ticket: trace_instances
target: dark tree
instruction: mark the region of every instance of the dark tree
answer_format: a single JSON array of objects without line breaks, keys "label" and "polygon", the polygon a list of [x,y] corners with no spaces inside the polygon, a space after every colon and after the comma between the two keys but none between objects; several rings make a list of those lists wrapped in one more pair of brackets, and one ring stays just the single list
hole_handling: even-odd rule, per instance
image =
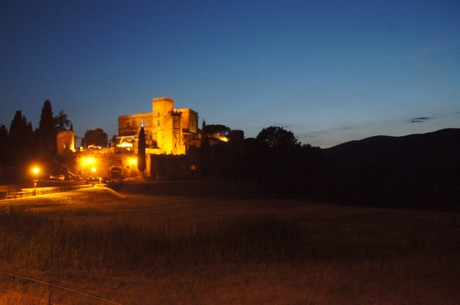
[{"label": "dark tree", "polygon": [[56,156],[56,133],[53,115],[52,108],[50,100],[46,100],[42,109],[39,125],[38,132],[39,137],[42,151],[49,156]]},{"label": "dark tree", "polygon": [[108,143],[108,135],[100,128],[95,128],[97,129],[85,131],[86,132],[82,141],[84,141],[85,145],[94,145],[103,147],[107,147]]},{"label": "dark tree", "polygon": [[115,135],[113,135],[110,141],[110,146],[112,147],[116,147],[117,141],[117,136]]},{"label": "dark tree", "polygon": [[68,115],[63,111],[65,110],[60,110],[59,114],[53,117],[54,127],[57,131],[72,130],[73,130],[73,126],[71,122],[68,118]]},{"label": "dark tree", "polygon": [[12,145],[16,145],[17,143],[21,143],[25,141],[26,134],[28,129],[28,124],[27,120],[20,110],[16,111],[15,115],[10,125],[9,134],[9,135]]},{"label": "dark tree", "polygon": [[287,131],[282,127],[270,126],[270,127],[262,129],[262,131],[257,135],[256,139],[261,142],[266,144],[268,147],[273,148],[286,147],[299,146],[300,144],[291,131]]},{"label": "dark tree", "polygon": [[228,127],[224,125],[217,124],[213,124],[207,125],[203,122],[203,126],[204,125],[202,128],[205,134],[211,134],[220,133],[218,134],[228,133],[231,129]]},{"label": "dark tree", "polygon": [[23,163],[33,156],[35,152],[33,138],[34,140],[33,133],[32,124],[28,122],[26,118],[21,111],[17,111],[11,123],[8,136],[11,156],[13,160],[16,164]]},{"label": "dark tree", "polygon": [[10,150],[9,143],[8,135],[8,131],[5,125],[0,125],[0,163],[7,163],[9,159],[9,154]]},{"label": "dark tree", "polygon": [[137,164],[138,170],[142,172],[143,176],[146,168],[146,141],[145,136],[144,127],[141,127],[138,138],[138,151],[137,156],[138,154],[138,160]]},{"label": "dark tree", "polygon": [[200,164],[201,170],[204,174],[208,174],[209,172],[209,164],[210,144],[207,132],[206,133],[207,127],[206,123],[203,119],[201,133],[200,154]]}]

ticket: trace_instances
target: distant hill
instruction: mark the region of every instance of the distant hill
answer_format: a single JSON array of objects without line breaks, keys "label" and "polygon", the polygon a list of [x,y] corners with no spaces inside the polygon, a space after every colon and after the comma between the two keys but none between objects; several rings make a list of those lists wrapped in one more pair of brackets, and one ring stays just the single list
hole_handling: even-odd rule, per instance
[{"label": "distant hill", "polygon": [[457,209],[460,205],[460,129],[444,129],[439,131],[422,134],[416,134],[399,137],[383,136],[376,136],[357,141],[352,141],[323,150],[324,156],[336,166],[337,172],[341,179],[341,194],[346,198],[356,200],[362,204],[371,205],[418,208],[442,208]]}]

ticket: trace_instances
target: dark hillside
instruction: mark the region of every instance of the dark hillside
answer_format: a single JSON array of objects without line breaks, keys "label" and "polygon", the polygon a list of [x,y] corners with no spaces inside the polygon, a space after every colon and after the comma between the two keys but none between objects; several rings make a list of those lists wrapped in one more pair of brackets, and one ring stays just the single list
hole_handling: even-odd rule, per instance
[{"label": "dark hillside", "polygon": [[417,134],[400,137],[380,136],[373,137],[358,141],[349,142],[324,150],[325,157],[336,164],[341,178],[341,195],[343,199],[351,199],[361,204],[393,207],[412,208],[458,209],[460,200],[460,129],[444,129],[439,131],[423,134]]}]

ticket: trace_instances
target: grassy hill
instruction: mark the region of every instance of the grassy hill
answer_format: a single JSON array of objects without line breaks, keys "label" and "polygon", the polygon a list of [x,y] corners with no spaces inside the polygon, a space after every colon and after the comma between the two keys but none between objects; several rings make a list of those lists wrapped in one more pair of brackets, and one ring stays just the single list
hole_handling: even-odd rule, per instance
[{"label": "grassy hill", "polygon": [[[460,279],[460,248],[457,241],[460,231],[460,215],[448,213],[358,208],[310,203],[296,200],[227,198],[219,197],[118,194],[104,187],[55,195],[46,195],[33,198],[0,201],[0,270],[29,277],[125,304],[393,304],[447,304],[460,304],[460,296],[457,285]],[[21,294],[48,300],[48,286],[0,275],[0,303],[6,304]],[[53,289],[53,302],[61,304],[100,304],[80,295],[60,289]]]}]

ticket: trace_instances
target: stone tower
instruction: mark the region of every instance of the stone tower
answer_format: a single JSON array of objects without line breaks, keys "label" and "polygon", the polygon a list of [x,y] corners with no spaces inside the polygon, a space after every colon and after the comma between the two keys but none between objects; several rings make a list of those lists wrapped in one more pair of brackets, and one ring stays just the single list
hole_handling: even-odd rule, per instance
[{"label": "stone tower", "polygon": [[185,153],[185,148],[182,142],[182,131],[181,120],[182,112],[174,110],[174,100],[164,97],[152,99],[153,115],[153,129],[156,136],[157,145],[163,149],[168,154],[180,154]]},{"label": "stone tower", "polygon": [[67,151],[71,151],[74,152],[75,150],[75,135],[73,131],[60,131],[57,135],[57,152],[58,154],[62,154]]}]

